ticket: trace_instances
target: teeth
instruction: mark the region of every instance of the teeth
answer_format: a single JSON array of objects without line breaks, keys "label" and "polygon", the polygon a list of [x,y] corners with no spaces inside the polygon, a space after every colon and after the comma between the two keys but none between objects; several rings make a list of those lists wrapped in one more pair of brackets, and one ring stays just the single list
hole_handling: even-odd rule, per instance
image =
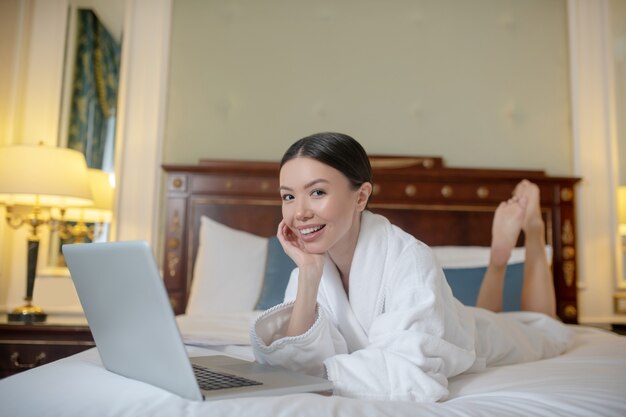
[{"label": "teeth", "polygon": [[324,226],[318,226],[316,227],[315,227],[303,229],[300,230],[300,233],[304,235],[308,235],[309,234],[317,231],[321,229]]}]

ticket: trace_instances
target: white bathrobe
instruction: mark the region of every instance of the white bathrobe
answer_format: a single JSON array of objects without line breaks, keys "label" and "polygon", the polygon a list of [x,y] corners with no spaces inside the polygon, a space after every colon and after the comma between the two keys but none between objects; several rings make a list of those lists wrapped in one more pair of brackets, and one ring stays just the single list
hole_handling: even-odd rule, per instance
[{"label": "white bathrobe", "polygon": [[493,313],[482,309],[466,307],[454,298],[442,272],[429,247],[390,223],[385,217],[366,211],[362,214],[360,233],[350,272],[349,298],[345,292],[337,269],[327,255],[317,299],[317,319],[304,335],[285,337],[297,289],[298,269],[293,270],[285,295],[285,302],[265,311],[251,326],[251,339],[256,359],[261,363],[278,365],[316,375],[324,375],[334,383],[335,394],[360,398],[418,401],[438,401],[446,398],[448,378],[467,371],[479,371],[487,365],[500,365],[534,360],[557,355],[567,348],[570,338],[569,330],[558,321],[537,313]]}]

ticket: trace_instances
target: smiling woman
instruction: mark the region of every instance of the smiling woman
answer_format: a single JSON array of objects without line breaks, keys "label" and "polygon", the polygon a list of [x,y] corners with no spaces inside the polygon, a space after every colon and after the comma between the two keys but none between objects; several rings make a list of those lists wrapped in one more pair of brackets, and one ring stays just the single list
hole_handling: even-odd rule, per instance
[{"label": "smiling woman", "polygon": [[[328,152],[324,142],[305,138],[293,144],[282,159],[280,174],[280,186],[283,204],[283,220],[279,223],[277,236],[287,254],[300,268],[302,279],[299,286],[299,297],[305,301],[295,304],[286,335],[297,336],[304,333],[315,322],[316,297],[327,253],[338,269],[345,293],[349,293],[349,277],[352,258],[359,236],[361,215],[372,192],[371,169],[367,156],[358,143],[348,136],[330,133],[315,136],[336,141],[345,152]],[[363,166],[363,172],[358,171]]]},{"label": "smiling woman", "polygon": [[[522,291],[522,311],[517,316],[496,314],[499,308],[475,308],[461,304],[455,297],[433,252],[428,246],[380,215],[365,209],[373,189],[371,166],[364,148],[351,136],[335,133],[318,133],[294,142],[282,159],[279,178],[282,201],[282,220],[278,227],[277,236],[285,252],[297,265],[291,274],[283,302],[263,312],[251,327],[251,342],[257,361],[328,378],[334,385],[334,393],[348,397],[426,402],[439,401],[448,396],[448,378],[494,366],[522,363],[557,356],[568,347],[571,337],[570,330],[554,317],[554,296],[541,308],[524,303],[524,295],[530,291],[533,299],[540,298],[529,284],[541,279],[553,291],[538,291],[554,294],[553,281],[544,252],[545,241],[538,237],[533,249],[542,257],[545,274],[540,275],[532,262],[525,265],[538,278],[526,279]],[[508,249],[504,269],[522,227],[526,238],[526,250],[530,252],[530,231],[544,235],[538,186],[522,181],[513,194],[522,202],[517,205],[516,227],[505,247],[492,246],[492,255]],[[498,305],[497,273],[488,282],[490,296]],[[496,218],[511,216],[497,209]],[[501,222],[495,221],[493,231],[499,231]]]}]

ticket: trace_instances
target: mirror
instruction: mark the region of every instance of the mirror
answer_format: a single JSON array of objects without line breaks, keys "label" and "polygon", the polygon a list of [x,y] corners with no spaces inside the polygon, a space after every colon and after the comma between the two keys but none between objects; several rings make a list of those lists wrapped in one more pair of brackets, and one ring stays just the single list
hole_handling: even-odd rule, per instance
[{"label": "mirror", "polygon": [[84,153],[90,172],[90,180],[95,202],[93,208],[85,210],[70,209],[52,214],[57,218],[66,220],[65,227],[50,232],[47,268],[65,270],[65,263],[60,249],[62,244],[108,240],[113,198],[116,112],[121,54],[121,32],[125,0],[107,1],[77,1],[70,1],[68,18],[59,140],[60,144]]}]

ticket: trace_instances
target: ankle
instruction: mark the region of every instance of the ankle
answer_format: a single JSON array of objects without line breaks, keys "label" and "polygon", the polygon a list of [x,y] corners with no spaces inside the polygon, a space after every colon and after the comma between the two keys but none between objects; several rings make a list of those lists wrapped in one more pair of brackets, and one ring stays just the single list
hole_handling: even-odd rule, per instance
[{"label": "ankle", "polygon": [[535,218],[528,221],[524,224],[523,231],[526,236],[545,236],[545,224],[541,218]]},{"label": "ankle", "polygon": [[511,249],[507,248],[497,247],[492,247],[490,253],[489,267],[501,268],[505,268],[510,258],[511,254]]}]

